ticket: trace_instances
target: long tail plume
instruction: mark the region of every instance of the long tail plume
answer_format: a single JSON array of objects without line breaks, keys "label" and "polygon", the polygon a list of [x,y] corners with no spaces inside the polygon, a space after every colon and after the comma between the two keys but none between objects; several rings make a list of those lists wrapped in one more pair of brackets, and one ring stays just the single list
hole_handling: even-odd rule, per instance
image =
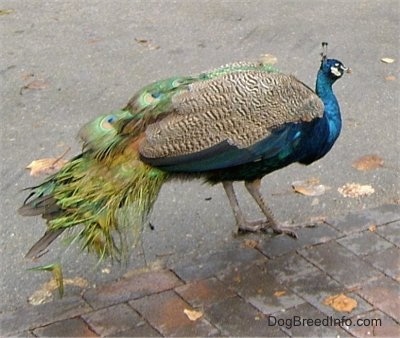
[{"label": "long tail plume", "polygon": [[[121,140],[115,142],[115,130],[110,126],[104,127],[104,122],[109,123],[104,117],[95,120],[90,124],[86,125],[80,134],[85,144],[85,151],[70,161],[57,173],[50,177],[39,186],[32,188],[31,193],[19,211],[21,215],[29,216],[40,215],[47,220],[48,229],[45,234],[32,248],[28,253],[27,257],[35,258],[40,256],[49,244],[66,229],[75,229],[73,236],[78,238],[83,248],[96,253],[101,257],[110,256],[118,260],[125,258],[129,252],[129,248],[139,240],[145,221],[158,195],[160,188],[167,178],[167,174],[140,161],[138,151],[138,142],[127,143],[123,149],[113,150],[121,144]],[[114,118],[126,118],[128,114],[122,113],[118,116],[114,114]]]}]

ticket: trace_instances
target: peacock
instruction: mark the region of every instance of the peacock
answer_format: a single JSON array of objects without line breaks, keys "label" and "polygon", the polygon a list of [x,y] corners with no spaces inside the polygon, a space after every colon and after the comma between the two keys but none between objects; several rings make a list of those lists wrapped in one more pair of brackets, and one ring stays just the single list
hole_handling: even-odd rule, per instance
[{"label": "peacock", "polygon": [[[137,92],[124,108],[98,117],[83,126],[79,133],[83,145],[81,153],[69,161],[56,173],[37,186],[29,188],[30,192],[19,211],[22,216],[42,215],[48,225],[44,235],[25,255],[30,258],[40,257],[51,243],[65,230],[74,228],[73,239],[79,240],[81,247],[102,257],[120,258],[126,256],[130,249],[140,238],[150,212],[163,184],[170,179],[201,179],[213,185],[221,182],[235,217],[237,229],[252,232],[271,229],[276,233],[285,233],[296,238],[296,233],[276,220],[260,193],[260,182],[265,175],[296,162],[307,165],[323,157],[332,147],[341,132],[341,112],[331,86],[348,70],[340,61],[327,58],[327,43],[323,43],[322,61],[317,75],[315,92],[295,77],[281,73],[273,65],[263,62],[236,62],[192,76],[174,77],[149,84]],[[233,185],[234,181],[243,181],[246,188],[265,216],[263,220],[251,221],[246,219],[238,203]]]}]

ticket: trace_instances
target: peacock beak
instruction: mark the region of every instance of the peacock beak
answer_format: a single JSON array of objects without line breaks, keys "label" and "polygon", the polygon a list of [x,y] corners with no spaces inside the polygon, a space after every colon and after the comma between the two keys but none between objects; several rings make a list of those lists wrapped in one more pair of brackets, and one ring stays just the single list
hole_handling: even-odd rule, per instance
[{"label": "peacock beak", "polygon": [[350,68],[348,67],[346,67],[342,65],[339,67],[346,73],[350,74],[352,72]]}]

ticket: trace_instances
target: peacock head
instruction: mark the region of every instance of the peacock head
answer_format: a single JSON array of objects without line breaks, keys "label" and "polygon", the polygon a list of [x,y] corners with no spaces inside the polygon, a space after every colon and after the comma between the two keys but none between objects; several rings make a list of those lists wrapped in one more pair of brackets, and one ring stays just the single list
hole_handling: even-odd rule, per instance
[{"label": "peacock head", "polygon": [[344,66],[344,65],[341,61],[334,59],[328,59],[327,56],[327,49],[328,43],[323,41],[322,46],[323,50],[321,54],[322,57],[320,71],[321,71],[333,82],[342,77],[344,73],[351,73],[350,68]]}]

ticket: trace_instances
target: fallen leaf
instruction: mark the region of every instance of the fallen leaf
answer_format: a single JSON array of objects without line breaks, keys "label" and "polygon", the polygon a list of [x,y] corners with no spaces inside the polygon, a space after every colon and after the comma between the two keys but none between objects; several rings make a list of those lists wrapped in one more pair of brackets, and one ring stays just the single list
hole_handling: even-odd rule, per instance
[{"label": "fallen leaf", "polygon": [[353,161],[352,167],[353,167],[358,170],[362,171],[366,171],[375,169],[380,168],[383,166],[384,160],[380,157],[377,155],[371,154],[373,155],[366,155],[361,157],[354,162]]},{"label": "fallen leaf", "polygon": [[284,290],[280,290],[282,291],[278,291],[274,292],[274,293],[273,295],[277,297],[281,297],[285,295],[286,293],[286,291]]},{"label": "fallen leaf", "polygon": [[374,224],[370,226],[369,225],[368,230],[371,232],[376,232],[377,228],[378,227]]},{"label": "fallen leaf", "polygon": [[20,75],[21,77],[21,79],[25,82],[31,79],[35,76],[34,73],[30,72],[24,72]]},{"label": "fallen leaf", "polygon": [[69,161],[63,159],[63,158],[67,153],[70,149],[69,147],[62,155],[57,158],[46,158],[32,161],[26,168],[26,169],[30,169],[30,176],[48,175],[60,170],[63,165]]},{"label": "fallen leaf", "polygon": [[326,298],[323,303],[331,307],[337,311],[350,313],[351,311],[357,307],[357,301],[354,299],[347,296],[343,294],[335,294],[337,295],[333,295]]},{"label": "fallen leaf", "polygon": [[242,247],[253,248],[257,247],[259,243],[257,240],[249,239],[244,239]]},{"label": "fallen leaf", "polygon": [[[57,289],[59,286],[57,282],[53,277],[49,282],[44,283],[40,289],[35,291],[28,299],[28,302],[32,305],[39,305],[51,301],[53,297],[53,291]],[[85,279],[80,277],[76,277],[68,280],[68,278],[63,280],[63,285],[69,285],[76,286],[82,289],[88,287],[88,281]]]},{"label": "fallen leaf", "polygon": [[135,38],[134,40],[139,44],[145,47],[146,47],[151,50],[158,49],[160,48],[160,46],[153,44],[150,40],[144,39]]},{"label": "fallen leaf", "polygon": [[184,310],[185,315],[190,319],[188,320],[195,321],[203,316],[203,313],[200,311],[185,309]]},{"label": "fallen leaf", "polygon": [[45,159],[34,160],[25,168],[30,169],[30,176],[48,175],[53,173],[59,170],[64,164],[68,162],[67,160],[52,158],[43,158]]},{"label": "fallen leaf", "polygon": [[327,216],[320,215],[318,216],[314,216],[310,218],[309,223],[312,224],[319,224],[324,223],[326,222],[328,218]]},{"label": "fallen leaf", "polygon": [[14,12],[14,10],[10,9],[0,9],[0,15],[8,15]]},{"label": "fallen leaf", "polygon": [[390,64],[394,62],[395,60],[392,58],[384,57],[386,58],[381,58],[381,60],[382,62]]},{"label": "fallen leaf", "polygon": [[385,77],[385,80],[390,81],[395,81],[396,79],[397,78],[393,75],[389,75]]},{"label": "fallen leaf", "polygon": [[357,198],[358,197],[368,196],[374,193],[375,191],[373,187],[369,185],[362,185],[355,183],[348,183],[343,186],[339,188],[338,187],[338,192],[344,196],[345,197]]},{"label": "fallen leaf", "polygon": [[276,64],[278,60],[277,57],[271,54],[263,54],[260,58],[260,63],[263,64],[272,64],[270,65]]},{"label": "fallen leaf", "polygon": [[328,188],[323,185],[319,184],[319,180],[316,178],[311,178],[311,179],[300,181],[296,181],[292,182],[292,187],[294,191],[303,195],[310,196],[317,196],[321,195],[325,193],[327,189]]},{"label": "fallen leaf", "polygon": [[48,83],[47,81],[41,79],[37,79],[31,81],[25,85],[20,89],[20,93],[22,96],[23,90],[41,90],[47,88],[49,84]]}]

